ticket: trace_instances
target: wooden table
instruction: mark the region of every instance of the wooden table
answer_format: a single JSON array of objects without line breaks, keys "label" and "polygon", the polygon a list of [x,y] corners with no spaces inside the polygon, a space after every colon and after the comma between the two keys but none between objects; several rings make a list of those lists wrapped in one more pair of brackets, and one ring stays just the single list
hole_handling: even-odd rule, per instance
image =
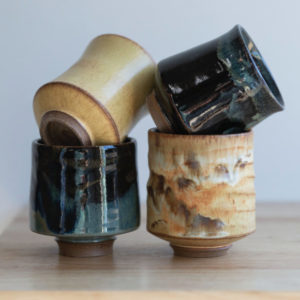
[{"label": "wooden table", "polygon": [[[89,296],[101,295],[106,299],[120,299],[119,291],[122,291],[122,299],[135,299],[134,295],[140,299],[141,293],[148,299],[157,299],[161,296],[174,299],[203,299],[209,294],[212,299],[232,299],[232,291],[236,291],[238,296],[246,291],[261,291],[261,293],[247,293],[248,297],[242,299],[258,299],[261,295],[267,299],[275,294],[271,292],[300,291],[300,204],[260,203],[257,206],[257,232],[248,237],[235,243],[225,256],[221,257],[201,259],[178,257],[174,256],[168,243],[153,236],[146,232],[144,221],[137,231],[118,237],[114,247],[114,254],[110,256],[94,258],[72,258],[59,256],[57,246],[53,238],[31,233],[28,227],[28,209],[24,209],[10,225],[4,231],[0,238],[0,290],[27,291],[28,299],[34,299],[33,295],[39,295],[35,291],[39,290],[44,296],[55,297],[46,291],[55,291],[68,290],[74,292],[66,292],[61,298],[68,299],[74,299],[74,295],[81,296],[73,291],[86,290]],[[291,299],[300,299],[300,293],[283,293]],[[5,294],[14,297],[20,295],[19,293],[0,292],[0,297]],[[26,294],[22,294],[22,299],[26,299]],[[182,291],[179,295],[173,291]],[[284,294],[276,294],[279,298]]]}]

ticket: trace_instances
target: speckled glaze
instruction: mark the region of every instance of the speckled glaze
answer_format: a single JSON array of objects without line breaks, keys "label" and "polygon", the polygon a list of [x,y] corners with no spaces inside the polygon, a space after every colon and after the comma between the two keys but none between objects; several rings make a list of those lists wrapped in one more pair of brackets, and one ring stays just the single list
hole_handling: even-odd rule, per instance
[{"label": "speckled glaze", "polygon": [[[195,252],[190,256],[206,256],[205,251],[216,253],[218,249],[226,250],[233,242],[249,234],[255,230],[255,196],[253,158],[253,132],[248,132],[239,134],[223,135],[179,135],[160,133],[152,129],[149,133],[149,159],[150,175],[147,186],[148,193],[147,202],[147,230],[157,236],[170,242],[173,248],[180,249],[192,250]],[[184,250],[182,255],[187,255]]]},{"label": "speckled glaze", "polygon": [[[157,65],[156,78],[155,97],[150,98],[150,106],[159,106],[161,110],[158,115],[152,115],[160,131],[167,131],[161,124],[169,123],[170,127],[168,131],[176,133],[203,134],[233,133],[248,130],[275,112],[283,110],[284,104],[281,94],[257,47],[247,33],[241,26],[237,25],[227,33],[216,39],[204,44],[163,60]],[[164,122],[157,122],[156,119],[164,119]]]},{"label": "speckled glaze", "polygon": [[135,230],[139,225],[140,219],[136,164],[136,148],[134,139],[128,138],[125,142],[117,145],[82,147],[73,147],[51,146],[46,145],[39,140],[35,140],[32,145],[32,172],[31,181],[30,212],[31,230],[40,234],[55,236],[61,241],[73,243],[94,243],[114,239],[115,235]]},{"label": "speckled glaze", "polygon": [[145,98],[154,87],[154,77],[155,63],[147,52],[135,42],[125,37],[113,34],[104,34],[93,39],[88,46],[81,57],[71,67],[58,77],[39,88],[34,97],[33,105],[35,117],[40,130],[41,136],[46,143],[52,145],[74,145],[79,146],[113,144],[123,142],[131,129],[146,112]]}]

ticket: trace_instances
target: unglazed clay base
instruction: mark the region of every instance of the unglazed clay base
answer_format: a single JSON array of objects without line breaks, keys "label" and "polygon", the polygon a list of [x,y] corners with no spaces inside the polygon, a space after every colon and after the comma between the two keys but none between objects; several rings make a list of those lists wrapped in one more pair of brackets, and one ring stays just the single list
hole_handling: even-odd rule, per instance
[{"label": "unglazed clay base", "polygon": [[207,239],[203,238],[191,237],[179,237],[171,236],[166,234],[162,234],[152,231],[148,229],[148,232],[166,241],[170,242],[170,245],[174,251],[174,254],[179,256],[196,257],[200,258],[221,256],[226,254],[228,249],[232,246],[232,243],[245,237],[253,232],[248,233],[240,235],[221,238],[215,238]]},{"label": "unglazed clay base", "polygon": [[55,239],[59,247],[59,254],[63,256],[76,257],[92,257],[108,255],[112,254],[114,239],[97,242],[78,242],[80,243],[64,241],[59,239]]},{"label": "unglazed clay base", "polygon": [[89,146],[91,143],[90,137],[85,129],[76,119],[69,115],[62,112],[56,111],[49,111],[42,117],[40,127],[40,132],[43,137],[46,144],[53,145],[63,145],[67,143],[70,145],[79,145],[77,146],[85,145]]},{"label": "unglazed clay base", "polygon": [[171,244],[170,245],[174,251],[174,255],[179,256],[190,257],[201,258],[205,258],[222,256],[226,254],[231,245],[229,245],[221,247],[191,247],[179,246]]},{"label": "unglazed clay base", "polygon": [[164,132],[168,132],[172,133],[173,129],[171,124],[166,115],[163,111],[156,97],[154,89],[151,94],[147,97],[147,103],[148,109],[159,131]]}]

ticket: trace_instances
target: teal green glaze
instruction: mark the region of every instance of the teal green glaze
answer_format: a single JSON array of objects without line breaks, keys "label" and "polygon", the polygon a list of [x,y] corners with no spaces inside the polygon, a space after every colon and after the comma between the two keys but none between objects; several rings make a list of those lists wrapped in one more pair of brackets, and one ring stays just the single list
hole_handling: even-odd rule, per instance
[{"label": "teal green glaze", "polygon": [[[237,25],[230,31],[218,38],[160,61],[157,67],[155,77],[155,96],[162,114],[166,119],[173,133],[188,134],[223,134],[247,131],[267,117],[284,109],[284,103],[282,97],[272,76],[253,41],[242,27]],[[158,122],[158,130],[164,130]]]},{"label": "teal green glaze", "polygon": [[40,234],[55,236],[61,240],[79,242],[101,241],[114,238],[113,236],[134,230],[139,226],[140,220],[139,201],[137,179],[135,142],[132,138],[122,144],[94,147],[71,147],[49,146],[37,141],[33,141],[32,152],[32,166],[30,219],[31,223],[31,230]]},{"label": "teal green glaze", "polygon": [[[283,109],[284,104],[279,91],[261,55],[253,42],[245,30],[239,24],[227,34],[220,37],[218,42],[217,53],[217,57],[226,67],[234,84],[237,88],[236,93],[232,93],[232,100],[226,113],[229,120],[235,123],[246,123],[245,130],[248,130],[269,116],[271,111],[279,111]],[[243,102],[251,100],[255,114],[249,114],[249,111],[243,109]],[[229,38],[229,36],[237,35],[238,32],[238,38]],[[244,93],[244,99],[239,96]],[[240,46],[244,43],[244,47]],[[230,131],[225,133],[230,133]]]}]

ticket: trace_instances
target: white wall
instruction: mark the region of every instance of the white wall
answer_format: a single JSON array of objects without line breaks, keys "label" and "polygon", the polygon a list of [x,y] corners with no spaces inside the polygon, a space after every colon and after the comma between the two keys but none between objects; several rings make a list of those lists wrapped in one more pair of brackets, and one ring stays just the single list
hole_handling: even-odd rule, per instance
[{"label": "white wall", "polygon": [[[300,20],[299,16],[300,1],[282,1],[260,0],[242,1],[190,0],[112,1],[45,0],[9,1],[0,0],[0,51],[1,55],[0,72],[1,112],[0,123],[0,201],[2,205],[1,216],[7,215],[9,209],[19,203],[28,201],[31,160],[31,141],[39,136],[32,112],[32,98],[39,86],[57,76],[77,60],[91,39],[103,33],[118,33],[129,37],[139,43],[149,51],[156,61],[214,38],[227,31],[238,23],[244,26],[253,38],[268,64],[280,88],[286,103],[286,110],[271,117],[255,128],[255,159],[257,200],[292,201],[300,200],[299,188],[300,184],[300,139],[299,130],[300,108],[299,91]],[[139,123],[130,134],[138,139],[140,187],[141,198],[145,198],[145,186],[148,174],[147,157],[147,129],[155,125],[149,116]]]}]

